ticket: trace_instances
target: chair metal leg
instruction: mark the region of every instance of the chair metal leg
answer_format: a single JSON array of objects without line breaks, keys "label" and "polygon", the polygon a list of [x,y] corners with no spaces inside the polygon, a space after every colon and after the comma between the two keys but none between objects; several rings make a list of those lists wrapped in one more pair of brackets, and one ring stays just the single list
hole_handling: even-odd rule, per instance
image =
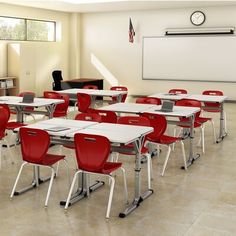
[{"label": "chair metal leg", "polygon": [[28,163],[27,162],[23,162],[18,173],[17,177],[15,182],[11,193],[10,198],[13,198],[17,184],[19,180],[21,174],[24,166]]},{"label": "chair metal leg", "polygon": [[148,182],[148,189],[151,189],[151,171],[152,173],[151,166],[151,156],[148,152],[146,155],[147,163],[147,168]]},{"label": "chair metal leg", "polygon": [[171,148],[168,144],[168,149],[166,157],[163,168],[161,175],[162,176],[164,176],[164,174],[168,160],[170,155],[171,149]]},{"label": "chair metal leg", "polygon": [[204,132],[204,125],[202,125],[201,128],[201,139],[202,151],[203,155],[205,152],[205,145]]},{"label": "chair metal leg", "polygon": [[216,143],[216,135],[215,128],[214,121],[215,120],[211,119],[211,123],[213,132],[213,143]]},{"label": "chair metal leg", "polygon": [[182,152],[183,156],[184,166],[185,170],[187,170],[186,155],[185,154],[184,142],[182,141],[180,141]]},{"label": "chair metal leg", "polygon": [[73,191],[76,180],[79,173],[83,171],[77,171],[74,175],[71,185],[68,195],[65,206],[65,208],[63,209],[67,210],[69,203],[69,202],[71,198],[72,192]]},{"label": "chair metal leg", "polygon": [[126,204],[128,203],[128,194],[127,187],[126,174],[125,169],[122,167],[120,168],[123,173],[124,185],[125,200]]},{"label": "chair metal leg", "polygon": [[115,181],[114,177],[110,176],[109,177],[111,181],[110,191],[108,203],[107,207],[106,218],[109,219],[111,207],[113,195],[115,183]]},{"label": "chair metal leg", "polygon": [[224,128],[226,134],[227,132],[227,123],[226,116],[226,112],[224,112]]},{"label": "chair metal leg", "polygon": [[48,167],[51,168],[51,176],[49,185],[46,198],[45,203],[45,207],[49,206],[48,205],[48,202],[51,191],[52,186],[55,174],[55,172],[53,168],[54,167]]}]

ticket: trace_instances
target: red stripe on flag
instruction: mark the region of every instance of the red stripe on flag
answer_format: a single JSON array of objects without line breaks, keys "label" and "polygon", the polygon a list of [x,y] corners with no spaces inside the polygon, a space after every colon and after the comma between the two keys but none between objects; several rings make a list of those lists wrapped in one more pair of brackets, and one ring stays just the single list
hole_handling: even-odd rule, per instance
[{"label": "red stripe on flag", "polygon": [[129,42],[133,43],[134,41],[135,32],[132,24],[131,17],[129,20]]}]

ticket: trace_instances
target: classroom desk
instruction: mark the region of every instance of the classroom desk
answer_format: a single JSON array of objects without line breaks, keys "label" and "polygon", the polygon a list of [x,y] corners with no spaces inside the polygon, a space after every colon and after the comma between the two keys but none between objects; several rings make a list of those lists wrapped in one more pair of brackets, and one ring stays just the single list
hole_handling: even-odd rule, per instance
[{"label": "classroom desk", "polygon": [[[190,127],[191,125],[190,131],[189,138],[190,136],[189,143],[189,158],[187,162],[188,167],[193,164],[193,163],[196,159],[200,157],[200,154],[194,154],[193,146],[194,134],[194,121],[195,115],[199,110],[200,112],[200,108],[194,107],[188,107],[174,106],[172,112],[165,112],[157,111],[161,109],[161,105],[144,104],[130,103],[117,103],[108,106],[102,107],[102,110],[108,110],[113,111],[119,113],[123,113],[140,114],[146,112],[154,113],[155,114],[159,114],[168,117],[177,117],[175,118],[183,117],[190,118]],[[173,121],[175,120],[168,120],[168,123],[176,124],[179,123],[179,120]]]},{"label": "classroom desk", "polygon": [[[208,102],[219,103],[220,105],[219,110],[220,108],[220,121],[219,136],[217,140],[217,143],[221,142],[227,134],[225,130],[224,113],[224,103],[227,98],[227,96],[221,96],[203,95],[185,94],[169,95],[171,94],[165,93],[158,93],[156,94],[150,95],[150,97],[154,97],[159,98],[163,100],[171,100],[175,101],[180,100],[185,98],[188,99],[194,99],[203,102]],[[202,106],[209,109],[215,109],[215,107],[210,107]]]},{"label": "classroom desk", "polygon": [[[29,128],[35,128],[40,129],[47,130],[53,143],[60,144],[66,143],[67,140],[66,137],[69,133],[75,132],[79,130],[87,127],[93,125],[94,125],[98,122],[87,121],[83,121],[71,120],[57,118],[53,118],[51,119],[42,121],[32,124],[26,126]],[[49,178],[45,178],[45,179],[40,178],[40,171],[39,167],[34,167],[33,180],[32,180],[30,185],[22,189],[15,192],[14,195],[19,195],[28,191],[36,187],[40,184],[45,182],[50,179]],[[66,127],[70,128],[68,130],[58,131],[48,131],[47,129],[53,128],[54,127]],[[20,128],[18,128],[14,131],[18,132]]]},{"label": "classroom desk", "polygon": [[16,118],[17,122],[22,122],[23,124],[23,117],[24,113],[29,113],[29,111],[24,111],[25,107],[31,107],[36,108],[45,107],[46,109],[46,111],[36,110],[38,111],[34,110],[30,111],[30,113],[42,114],[50,116],[49,117],[51,119],[57,103],[58,104],[63,103],[64,101],[60,99],[56,99],[38,98],[34,98],[34,102],[32,103],[22,103],[22,99],[24,98],[17,96],[1,96],[0,99],[0,104],[5,104],[9,106],[9,107],[13,107],[16,111]]},{"label": "classroom desk", "polygon": [[120,102],[121,102],[122,96],[123,94],[127,94],[127,91],[123,91],[107,90],[103,90],[85,89],[79,89],[73,88],[75,89],[69,89],[58,91],[59,93],[64,94],[68,94],[72,100],[77,100],[77,93],[85,93],[90,95],[92,100],[92,105],[95,103],[96,97],[100,96],[101,97],[117,97],[117,101]]},{"label": "classroom desk", "polygon": [[[135,152],[136,156],[135,161],[135,190],[133,202],[122,212],[118,215],[123,218],[129,214],[134,210],[148,197],[153,193],[153,189],[148,189],[143,193],[141,193],[141,181],[140,177],[141,169],[141,148],[143,144],[145,136],[153,131],[152,127],[137,126],[129,125],[116,124],[106,123],[99,123],[92,126],[87,127],[86,129],[80,130],[76,133],[82,133],[102,135],[107,137],[110,141],[112,145],[112,151],[124,151],[123,145],[126,145],[130,143],[134,143]],[[73,139],[74,132],[67,135]],[[82,195],[86,194],[86,190],[80,197],[79,195],[79,200],[85,196]],[[78,198],[78,196],[72,197],[72,203],[74,203],[74,198]]]},{"label": "classroom desk", "polygon": [[[53,142],[53,140],[57,143],[66,144],[64,143],[73,142],[74,134],[77,133],[82,133],[102,135],[107,137],[110,141],[112,146],[112,151],[124,150],[123,146],[133,142],[135,150],[134,151],[136,155],[135,160],[135,189],[133,202],[119,215],[122,218],[126,216],[138,207],[141,203],[144,200],[148,197],[153,193],[153,189],[148,189],[143,193],[141,193],[141,152],[141,148],[143,144],[145,136],[153,131],[152,127],[137,126],[129,125],[102,123],[93,122],[85,121],[76,121],[53,118],[54,119],[39,122],[28,126],[28,127],[33,128],[47,129],[51,127],[60,126],[67,127],[71,128],[68,130],[57,132],[49,132]],[[71,197],[70,205],[86,197],[87,188],[85,179],[84,177],[80,179],[78,186],[78,190],[75,195]],[[96,184],[89,187],[91,192],[95,190],[102,185],[99,181]],[[23,190],[23,192],[33,188],[39,181],[34,178],[33,180],[34,186],[30,185],[28,188]],[[61,201],[60,204],[64,205],[66,201]],[[38,172],[33,176],[39,176]],[[34,171],[39,172],[39,169]],[[15,194],[18,195],[19,191]]]}]

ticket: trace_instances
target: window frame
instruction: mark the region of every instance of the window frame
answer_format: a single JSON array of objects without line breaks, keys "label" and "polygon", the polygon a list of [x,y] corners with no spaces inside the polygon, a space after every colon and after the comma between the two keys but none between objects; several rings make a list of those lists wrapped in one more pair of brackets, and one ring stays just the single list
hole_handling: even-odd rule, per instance
[{"label": "window frame", "polygon": [[[0,41],[19,41],[24,42],[22,41],[35,42],[56,42],[56,21],[50,20],[45,20],[29,18],[16,17],[8,16],[1,16],[0,14],[0,18],[10,18],[15,19],[24,20],[24,30],[25,36],[24,40],[18,39],[1,39],[0,37]],[[27,21],[35,21],[42,22],[53,23],[54,25],[54,32],[53,39],[52,41],[44,40],[28,40],[27,35],[28,32]]]}]

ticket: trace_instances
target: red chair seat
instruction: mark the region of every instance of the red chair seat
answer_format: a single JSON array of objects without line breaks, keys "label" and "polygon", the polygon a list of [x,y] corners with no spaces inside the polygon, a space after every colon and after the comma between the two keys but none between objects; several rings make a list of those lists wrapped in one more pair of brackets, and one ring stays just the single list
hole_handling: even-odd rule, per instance
[{"label": "red chair seat", "polygon": [[204,123],[208,121],[211,121],[212,119],[213,118],[201,117],[197,117],[195,121],[199,123]]},{"label": "red chair seat", "polygon": [[15,121],[11,122],[8,122],[6,126],[6,129],[11,130],[13,130],[20,127],[26,126],[27,125],[19,122],[13,122]]},{"label": "red chair seat", "polygon": [[106,162],[103,167],[104,168],[99,171],[97,171],[97,173],[108,174],[109,174],[115,170],[121,167],[122,165],[122,163]]},{"label": "red chair seat", "polygon": [[163,134],[160,138],[160,144],[164,144],[168,145],[176,142],[177,141],[183,140],[179,137],[175,137],[164,135]]},{"label": "red chair seat", "polygon": [[40,164],[50,166],[61,160],[65,158],[65,157],[66,156],[62,155],[46,154],[45,157]]},{"label": "red chair seat", "polygon": [[211,112],[217,112],[215,113],[220,112],[221,112],[220,109],[213,109],[203,108],[204,111]]}]

